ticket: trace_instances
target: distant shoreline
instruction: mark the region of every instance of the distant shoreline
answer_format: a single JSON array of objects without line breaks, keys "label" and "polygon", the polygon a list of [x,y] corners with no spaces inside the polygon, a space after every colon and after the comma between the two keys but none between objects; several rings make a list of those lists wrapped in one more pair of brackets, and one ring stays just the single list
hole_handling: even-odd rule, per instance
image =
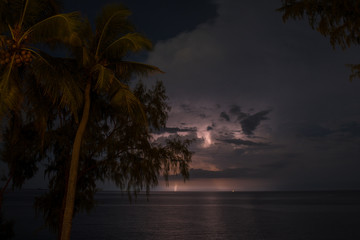
[{"label": "distant shoreline", "polygon": [[[177,190],[179,191],[165,190],[156,190],[150,191],[150,195],[153,193],[303,193],[310,192],[308,193],[315,192],[360,192],[360,189],[321,189],[319,190],[265,190],[243,191],[237,190],[233,191],[231,190],[225,191],[223,190],[219,191],[213,190],[215,191],[211,191],[189,190],[185,191]],[[26,188],[22,189],[14,189],[16,190],[9,189],[5,192],[12,192],[33,191],[46,191],[49,189],[43,188]],[[118,193],[122,193],[127,194],[127,191],[115,190],[100,190],[96,192],[99,193],[105,192]],[[146,194],[146,191],[142,191],[137,194]]]}]

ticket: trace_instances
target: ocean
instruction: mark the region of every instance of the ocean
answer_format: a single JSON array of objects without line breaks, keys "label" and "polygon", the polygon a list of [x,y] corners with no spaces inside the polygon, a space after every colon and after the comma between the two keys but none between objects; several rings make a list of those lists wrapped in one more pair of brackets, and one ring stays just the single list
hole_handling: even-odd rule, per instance
[{"label": "ocean", "polygon": [[[158,192],[152,192],[147,200],[146,194],[140,194],[135,202],[130,203],[127,194],[122,194],[118,192],[100,192],[96,196],[99,205],[88,214],[84,213],[76,216],[73,222],[72,239],[101,240],[178,240],[182,239],[191,240],[314,240],[360,240],[360,191],[322,191],[320,192]],[[18,192],[11,192],[6,195],[4,206],[6,217],[15,220],[15,240],[43,240],[56,239],[55,235],[42,227],[42,220],[41,216],[36,217],[32,205],[32,198],[41,192],[25,190]]]}]

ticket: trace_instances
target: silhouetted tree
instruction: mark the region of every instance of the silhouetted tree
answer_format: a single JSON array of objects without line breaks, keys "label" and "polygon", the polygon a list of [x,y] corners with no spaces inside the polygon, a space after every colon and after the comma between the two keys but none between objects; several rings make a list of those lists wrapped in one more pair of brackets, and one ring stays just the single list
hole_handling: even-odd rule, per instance
[{"label": "silhouetted tree", "polygon": [[[188,149],[191,140],[181,140],[177,138],[170,138],[163,142],[157,142],[152,138],[151,133],[142,123],[131,121],[130,114],[125,111],[119,116],[118,109],[105,101],[103,97],[93,96],[88,125],[89,130],[84,135],[80,156],[79,171],[74,208],[74,215],[80,211],[89,211],[95,206],[94,195],[97,190],[96,186],[99,181],[109,181],[115,183],[119,188],[128,192],[130,196],[144,189],[148,193],[151,187],[156,186],[161,175],[166,179],[169,173],[179,173],[188,178],[188,166],[192,154]],[[50,135],[53,156],[48,165],[46,171],[50,179],[49,186],[49,191],[37,199],[35,204],[37,211],[42,213],[46,223],[50,229],[56,232],[61,228],[61,217],[64,210],[64,202],[65,188],[69,165],[71,160],[70,151],[76,131],[73,120],[69,119],[60,127],[52,132],[47,133],[46,140]],[[146,90],[142,84],[138,84],[134,90],[134,94],[142,104],[151,129],[156,130],[165,127],[169,107],[166,103],[165,89],[159,81],[152,90]]]},{"label": "silhouetted tree", "polygon": [[[12,117],[2,136],[2,148],[0,157],[2,162],[6,164],[8,173],[3,179],[4,183],[0,191],[0,207],[2,204],[6,189],[10,186],[13,188],[21,188],[25,181],[33,177],[38,169],[37,163],[44,158],[44,151],[41,143],[42,141],[40,136],[36,128],[33,123],[24,123],[19,115]],[[0,236],[3,236],[6,240],[5,235],[9,238],[13,236],[12,227],[14,223],[3,219],[1,206],[0,209]]]},{"label": "silhouetted tree", "polygon": [[[111,180],[122,189],[135,193],[145,188],[148,193],[150,188],[156,185],[160,175],[164,175],[166,179],[170,171],[179,172],[186,178],[188,177],[188,165],[191,160],[191,153],[188,149],[190,140],[168,139],[162,144],[154,142],[150,131],[165,127],[169,107],[166,103],[166,95],[162,84],[158,83],[153,89],[148,91],[140,84],[133,91],[128,85],[134,75],[145,75],[155,72],[161,72],[157,67],[149,65],[125,60],[129,53],[152,49],[151,43],[147,38],[136,32],[134,26],[127,20],[131,12],[122,5],[113,5],[105,7],[97,19],[95,32],[88,22],[79,18],[78,13],[53,15],[53,0],[0,0],[0,31],[1,29],[0,47],[4,57],[0,59],[0,115],[5,115],[8,119],[3,136],[4,146],[1,159],[7,163],[9,171],[9,179],[14,187],[20,186],[37,171],[37,163],[47,159],[49,163],[46,171],[50,179],[48,193],[37,200],[36,206],[45,216],[50,227],[59,226],[59,239],[70,239],[72,218],[79,209],[91,209],[93,205],[93,195],[96,191],[96,180]],[[30,47],[34,43],[46,43],[53,47],[61,43],[70,47],[75,58],[54,58],[35,48]],[[20,151],[12,152],[15,146]],[[48,200],[63,199],[55,201]]]},{"label": "silhouetted tree", "polygon": [[[32,95],[28,92],[33,92],[35,87],[42,89],[42,94],[51,98],[54,102],[59,101],[64,106],[69,106],[75,110],[81,103],[82,98],[76,99],[81,92],[75,81],[69,81],[70,74],[59,74],[58,66],[51,64],[48,60],[50,57],[38,49],[38,44],[46,44],[49,46],[54,46],[60,43],[65,43],[74,45],[79,43],[78,33],[83,24],[79,14],[80,13],[58,14],[49,0],[17,0],[9,1],[1,0],[2,7],[0,11],[0,16],[1,20],[0,27],[1,31],[0,38],[0,117],[2,117],[10,111],[19,112],[24,104],[28,101],[32,103]],[[35,82],[27,75],[36,75]],[[70,91],[74,93],[72,95],[64,94]],[[61,73],[65,73],[63,68]]]},{"label": "silhouetted tree", "polygon": [[[55,46],[59,43],[74,44],[77,40],[78,27],[82,25],[82,20],[78,13],[58,14],[58,3],[54,0],[0,0],[0,130],[7,126],[5,144],[10,144],[13,153],[2,153],[1,161],[7,163],[8,169],[6,178],[0,192],[0,212],[4,193],[8,186],[20,187],[25,180],[33,176],[37,169],[34,164],[36,159],[26,159],[29,145],[24,145],[26,140],[19,138],[21,131],[28,131],[25,126],[29,123],[23,118],[31,118],[33,130],[39,136],[44,135],[48,114],[45,98],[51,98],[51,102],[64,102],[73,107],[79,102],[76,98],[68,99],[64,98],[62,93],[71,90],[76,92],[76,86],[69,84],[69,77],[58,73],[58,66],[49,64],[49,57],[45,53],[38,49],[39,45]],[[45,70],[48,74],[47,78],[42,78]],[[23,151],[22,153],[15,151]]]},{"label": "silhouetted tree", "polygon": [[[291,19],[302,19],[306,18],[312,28],[330,39],[330,42],[333,48],[339,46],[343,49],[347,48],[353,45],[360,45],[360,1],[352,0],[331,0],[333,1],[325,0],[282,0],[282,7],[277,10],[283,13],[283,21],[285,22]],[[350,76],[350,80],[360,76],[360,64],[350,64],[352,72]]]},{"label": "silhouetted tree", "polygon": [[[145,75],[154,72],[161,72],[158,68],[153,66],[135,62],[125,61],[124,59],[129,53],[142,51],[151,49],[151,43],[147,38],[136,32],[134,27],[127,19],[131,12],[122,5],[110,5],[104,7],[96,21],[96,30],[94,31],[89,27],[83,39],[83,45],[79,48],[75,48],[75,52],[78,62],[77,76],[79,84],[83,87],[83,104],[80,108],[80,120],[76,132],[71,153],[70,167],[67,186],[65,206],[62,227],[61,239],[68,240],[70,237],[78,173],[83,138],[89,128],[87,128],[91,109],[93,105],[92,100],[97,97],[102,99],[104,103],[112,105],[117,110],[112,113],[116,115],[122,115],[128,113],[129,121],[136,122],[145,126],[147,125],[147,121],[142,104],[127,85],[127,82],[133,74]],[[77,117],[77,111],[72,113]],[[98,109],[105,106],[98,105]],[[69,96],[75,93],[69,92]]]},{"label": "silhouetted tree", "polygon": [[[0,118],[2,127],[8,125],[13,134],[11,142],[19,141],[17,134],[21,130],[17,128],[24,124],[24,117],[31,119],[34,128],[42,135],[46,128],[46,123],[49,111],[48,106],[48,101],[62,103],[75,107],[80,100],[73,98],[66,98],[63,92],[80,90],[76,85],[71,83],[76,81],[69,81],[70,74],[63,74],[65,67],[59,71],[61,65],[53,65],[49,63],[49,56],[37,48],[38,44],[44,44],[53,45],[60,42],[69,43],[75,39],[77,35],[77,31],[82,22],[79,13],[62,14],[58,14],[56,6],[52,0],[17,0],[9,1],[1,0],[0,21]],[[9,178],[14,179],[13,175],[13,171],[20,171],[9,167]],[[9,164],[16,164],[9,162],[10,160],[2,158]],[[22,183],[15,183],[19,187]],[[17,163],[18,167],[23,166]]]}]

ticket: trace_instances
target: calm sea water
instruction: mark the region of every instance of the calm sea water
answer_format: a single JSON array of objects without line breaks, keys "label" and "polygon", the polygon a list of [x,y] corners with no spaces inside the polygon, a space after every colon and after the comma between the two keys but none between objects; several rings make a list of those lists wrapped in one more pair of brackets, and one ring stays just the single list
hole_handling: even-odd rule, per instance
[{"label": "calm sea water", "polygon": [[[164,192],[152,193],[148,202],[145,195],[139,195],[136,202],[129,203],[127,196],[116,192],[102,192],[97,195],[98,205],[92,212],[79,215],[74,220],[73,226],[72,239],[101,240],[151,240],[175,239],[198,240],[226,239],[257,240],[345,240],[360,239],[360,192],[212,192]],[[4,204],[7,217],[15,220],[16,239],[34,239],[41,240],[55,239],[55,235],[41,228],[42,222],[41,215],[36,219],[32,205],[32,199],[40,191],[23,191],[8,194]]]}]

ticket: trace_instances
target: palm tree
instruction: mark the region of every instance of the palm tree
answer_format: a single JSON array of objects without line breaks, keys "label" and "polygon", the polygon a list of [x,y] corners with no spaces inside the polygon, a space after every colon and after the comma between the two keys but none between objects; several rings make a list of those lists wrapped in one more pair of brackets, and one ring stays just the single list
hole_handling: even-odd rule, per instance
[{"label": "palm tree", "polygon": [[[141,83],[136,84],[133,92],[143,105],[144,112],[147,116],[149,128],[143,124],[131,121],[130,115],[126,110],[119,114],[119,110],[102,96],[96,95],[91,95],[91,107],[86,131],[82,140],[73,217],[81,211],[89,211],[95,206],[94,195],[97,191],[97,181],[106,181],[113,182],[120,190],[128,191],[129,201],[140,191],[145,189],[148,194],[152,186],[157,186],[159,175],[165,178],[170,174],[181,174],[185,181],[188,177],[188,165],[191,160],[191,153],[187,147],[190,142],[184,139],[180,139],[173,136],[156,142],[151,133],[163,129],[166,125],[167,114],[169,110],[166,100],[165,89],[160,81],[152,89],[148,89]],[[34,205],[38,213],[42,213],[46,226],[60,236],[62,218],[64,209],[63,198],[65,194],[66,182],[71,155],[71,151],[77,127],[73,118],[66,117],[58,127],[46,132],[45,140],[45,147],[51,150],[50,157],[45,172],[49,179],[48,191],[41,196],[36,198]],[[34,156],[25,156],[31,159],[36,159],[39,154],[36,150]]]},{"label": "palm tree", "polygon": [[117,106],[119,110],[119,115],[124,108],[130,115],[132,120],[146,125],[147,120],[141,104],[137,97],[133,93],[128,86],[127,83],[133,73],[140,74],[147,74],[153,72],[162,72],[159,68],[149,65],[124,60],[128,53],[133,52],[138,52],[144,50],[150,50],[152,46],[150,41],[142,35],[136,32],[134,26],[127,20],[131,12],[122,5],[110,5],[104,7],[96,22],[96,29],[94,33],[89,29],[85,43],[81,48],[77,48],[75,53],[79,58],[78,81],[83,87],[83,101],[81,117],[76,133],[73,145],[67,188],[65,196],[65,206],[60,235],[62,240],[69,240],[70,238],[78,173],[81,145],[86,128],[89,119],[92,97],[97,95],[104,96],[113,106]]},{"label": "palm tree", "polygon": [[26,83],[28,75],[33,73],[36,77],[36,83],[43,91],[43,95],[47,95],[55,102],[59,102],[65,105],[71,106],[73,112],[81,103],[81,98],[77,99],[75,94],[70,95],[65,93],[71,91],[81,90],[76,86],[75,81],[70,81],[58,74],[54,74],[59,70],[59,67],[51,64],[49,56],[36,47],[40,44],[46,44],[52,46],[56,45],[60,42],[68,44],[73,44],[79,41],[78,33],[83,24],[79,13],[75,12],[66,14],[56,14],[57,9],[53,0],[16,0],[8,1],[2,0],[0,14],[1,21],[0,28],[1,32],[0,39],[0,110],[0,116],[4,116],[9,110],[19,112],[26,96],[27,91],[34,85]]},{"label": "palm tree", "polygon": [[[20,122],[23,117],[22,112],[26,111],[31,117],[36,119],[36,125],[41,132],[44,132],[46,127],[47,109],[38,108],[40,102],[51,100],[54,103],[62,104],[70,107],[74,111],[81,104],[82,98],[78,99],[75,94],[71,95],[63,94],[70,91],[75,92],[81,90],[75,83],[61,74],[57,74],[63,65],[57,65],[51,64],[51,58],[39,49],[37,47],[44,45],[54,46],[60,43],[71,44],[79,43],[78,31],[84,25],[79,13],[58,14],[58,6],[54,0],[11,0],[13,1],[0,0],[0,119],[3,124],[3,117],[7,115],[10,119]],[[11,168],[7,183],[13,178],[13,172]],[[0,199],[4,190],[2,189]]]}]

